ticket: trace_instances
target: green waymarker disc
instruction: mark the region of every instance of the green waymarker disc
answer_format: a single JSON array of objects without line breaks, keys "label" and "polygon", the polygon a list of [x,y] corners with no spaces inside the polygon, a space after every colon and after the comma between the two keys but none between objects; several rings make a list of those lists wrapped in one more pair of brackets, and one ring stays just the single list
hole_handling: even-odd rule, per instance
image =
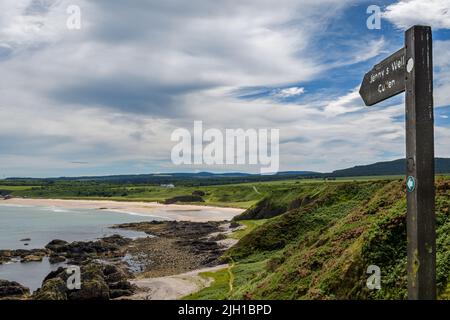
[{"label": "green waymarker disc", "polygon": [[416,184],[415,178],[412,176],[408,176],[406,183],[408,193],[409,192],[413,192],[415,190]]}]

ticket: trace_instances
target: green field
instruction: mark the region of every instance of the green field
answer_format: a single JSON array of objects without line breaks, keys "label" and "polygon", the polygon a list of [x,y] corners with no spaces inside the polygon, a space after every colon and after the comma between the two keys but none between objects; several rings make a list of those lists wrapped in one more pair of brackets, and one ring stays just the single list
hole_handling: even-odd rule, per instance
[{"label": "green field", "polygon": [[39,185],[35,183],[27,185],[22,182],[18,185],[7,184],[0,181],[0,190],[5,190],[11,192],[13,196],[36,198],[86,199],[104,199],[120,201],[155,201],[162,202],[170,198],[190,195],[197,190],[206,193],[203,197],[204,202],[195,203],[200,204],[228,207],[249,208],[260,200],[276,191],[281,193],[307,185],[317,185],[336,184],[357,181],[367,181],[401,179],[397,176],[382,176],[377,177],[338,178],[337,180],[324,181],[323,179],[303,179],[245,183],[218,185],[194,186],[176,185],[174,189],[153,185],[137,184],[118,184],[90,181],[56,181],[48,182],[44,181]]},{"label": "green field", "polygon": [[0,190],[13,191],[17,191],[28,190],[33,188],[37,186],[31,186],[33,185],[27,186],[18,186],[4,185],[0,185]]}]

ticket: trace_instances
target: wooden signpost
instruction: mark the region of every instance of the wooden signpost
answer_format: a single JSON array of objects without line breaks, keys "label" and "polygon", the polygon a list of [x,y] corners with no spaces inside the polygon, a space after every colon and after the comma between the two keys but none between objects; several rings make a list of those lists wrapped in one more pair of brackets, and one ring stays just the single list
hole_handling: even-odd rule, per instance
[{"label": "wooden signpost", "polygon": [[366,105],[370,106],[389,98],[402,92],[406,91],[406,175],[407,206],[408,280],[408,299],[436,299],[436,256],[434,166],[433,66],[432,59],[432,35],[431,28],[427,26],[414,26],[405,32],[405,47],[375,66],[372,70],[365,75],[361,88],[360,94]]}]

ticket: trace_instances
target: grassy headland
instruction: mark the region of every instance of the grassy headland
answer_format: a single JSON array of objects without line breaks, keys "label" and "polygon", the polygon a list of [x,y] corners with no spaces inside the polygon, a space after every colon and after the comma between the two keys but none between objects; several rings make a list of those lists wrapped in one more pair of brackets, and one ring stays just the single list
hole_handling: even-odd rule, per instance
[{"label": "grassy headland", "polygon": [[[320,187],[312,185],[304,185],[302,189],[293,190],[291,194],[262,200],[241,217],[248,220],[250,214],[258,217],[259,212],[271,212],[267,207],[279,208],[283,207],[287,209],[263,223],[241,237],[237,245],[230,249],[223,258],[233,263],[233,291],[224,285],[225,271],[220,271],[214,276],[217,280],[212,286],[187,298],[204,299],[226,298],[232,299],[406,299],[406,202],[403,181],[380,180],[379,181],[324,184]],[[450,178],[438,177],[436,186],[437,246],[437,282],[439,298],[450,299]],[[369,290],[366,286],[367,275],[366,271],[369,264],[381,267],[382,279],[381,290]]]}]

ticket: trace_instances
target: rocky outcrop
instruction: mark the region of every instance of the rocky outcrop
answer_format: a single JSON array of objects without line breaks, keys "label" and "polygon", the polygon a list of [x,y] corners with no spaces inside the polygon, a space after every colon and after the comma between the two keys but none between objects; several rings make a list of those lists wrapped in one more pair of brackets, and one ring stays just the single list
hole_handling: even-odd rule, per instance
[{"label": "rocky outcrop", "polygon": [[44,247],[47,249],[53,252],[59,253],[60,252],[66,252],[67,250],[67,245],[69,244],[68,242],[63,240],[56,239],[51,241]]},{"label": "rocky outcrop", "polygon": [[6,300],[4,299],[12,300],[19,299],[17,300],[25,299],[27,298],[30,292],[29,288],[25,287],[22,285],[14,281],[0,280],[0,300]]},{"label": "rocky outcrop", "polygon": [[[165,221],[153,221],[151,222],[130,223],[114,226],[119,228],[145,232],[156,237],[136,239],[133,246],[128,249],[128,253],[145,266],[142,270],[146,276],[153,277],[157,277],[187,272],[192,270],[215,265],[219,263],[219,258],[227,248],[218,242],[217,234],[224,231],[221,227],[225,222],[211,222]],[[211,239],[211,234],[217,235]]]},{"label": "rocky outcrop", "polygon": [[130,276],[127,271],[119,266],[109,264],[107,265],[91,262],[80,266],[81,276],[81,288],[77,289],[69,290],[67,286],[67,281],[69,276],[61,266],[58,270],[52,272],[44,279],[42,287],[35,292],[32,299],[43,300],[104,300],[131,295],[135,292],[135,287],[128,282],[127,278]]},{"label": "rocky outcrop", "polygon": [[148,221],[150,222],[126,223],[113,226],[113,228],[127,229],[132,230],[146,232],[147,234],[154,235],[161,237],[178,238],[197,239],[205,237],[212,233],[221,231],[219,226],[225,222],[200,222],[178,221]]},{"label": "rocky outcrop", "polygon": [[131,242],[131,239],[124,238],[119,235],[113,235],[96,241],[90,241],[86,242],[78,241],[70,243],[63,240],[55,239],[48,243],[45,247],[45,249],[32,249],[0,250],[0,264],[8,262],[14,259],[24,263],[41,261],[46,256],[48,256],[50,263],[57,263],[66,261],[68,259],[72,261],[79,262],[85,261],[91,259],[106,257],[115,257],[121,255],[121,248]]},{"label": "rocky outcrop", "polygon": [[42,261],[44,256],[42,255],[36,255],[30,254],[32,255],[27,255],[23,257],[23,258],[19,261],[24,263],[31,262],[38,262]]},{"label": "rocky outcrop", "polygon": [[68,300],[67,291],[68,291],[66,283],[62,278],[58,277],[56,278],[52,278],[44,281],[42,287],[33,294],[32,298],[36,300]]},{"label": "rocky outcrop", "polygon": [[33,249],[29,250],[23,249],[18,249],[16,250],[0,250],[0,264],[8,262],[14,259],[23,262],[31,262],[42,261],[43,257],[45,257],[49,252],[45,249]]},{"label": "rocky outcrop", "polygon": [[51,253],[49,256],[49,262],[52,264],[61,263],[66,261],[67,260],[65,256],[57,254],[58,253]]},{"label": "rocky outcrop", "polygon": [[82,262],[91,259],[106,257],[113,257],[121,255],[121,247],[130,243],[131,239],[124,238],[119,235],[111,235],[113,236],[106,237],[96,241],[89,241],[87,242],[77,241],[70,243],[57,239],[53,240],[46,245],[46,249],[50,251],[50,263],[64,262],[67,259],[77,262]]},{"label": "rocky outcrop", "polygon": [[12,250],[0,250],[0,264],[2,264],[8,262],[12,259]]}]

